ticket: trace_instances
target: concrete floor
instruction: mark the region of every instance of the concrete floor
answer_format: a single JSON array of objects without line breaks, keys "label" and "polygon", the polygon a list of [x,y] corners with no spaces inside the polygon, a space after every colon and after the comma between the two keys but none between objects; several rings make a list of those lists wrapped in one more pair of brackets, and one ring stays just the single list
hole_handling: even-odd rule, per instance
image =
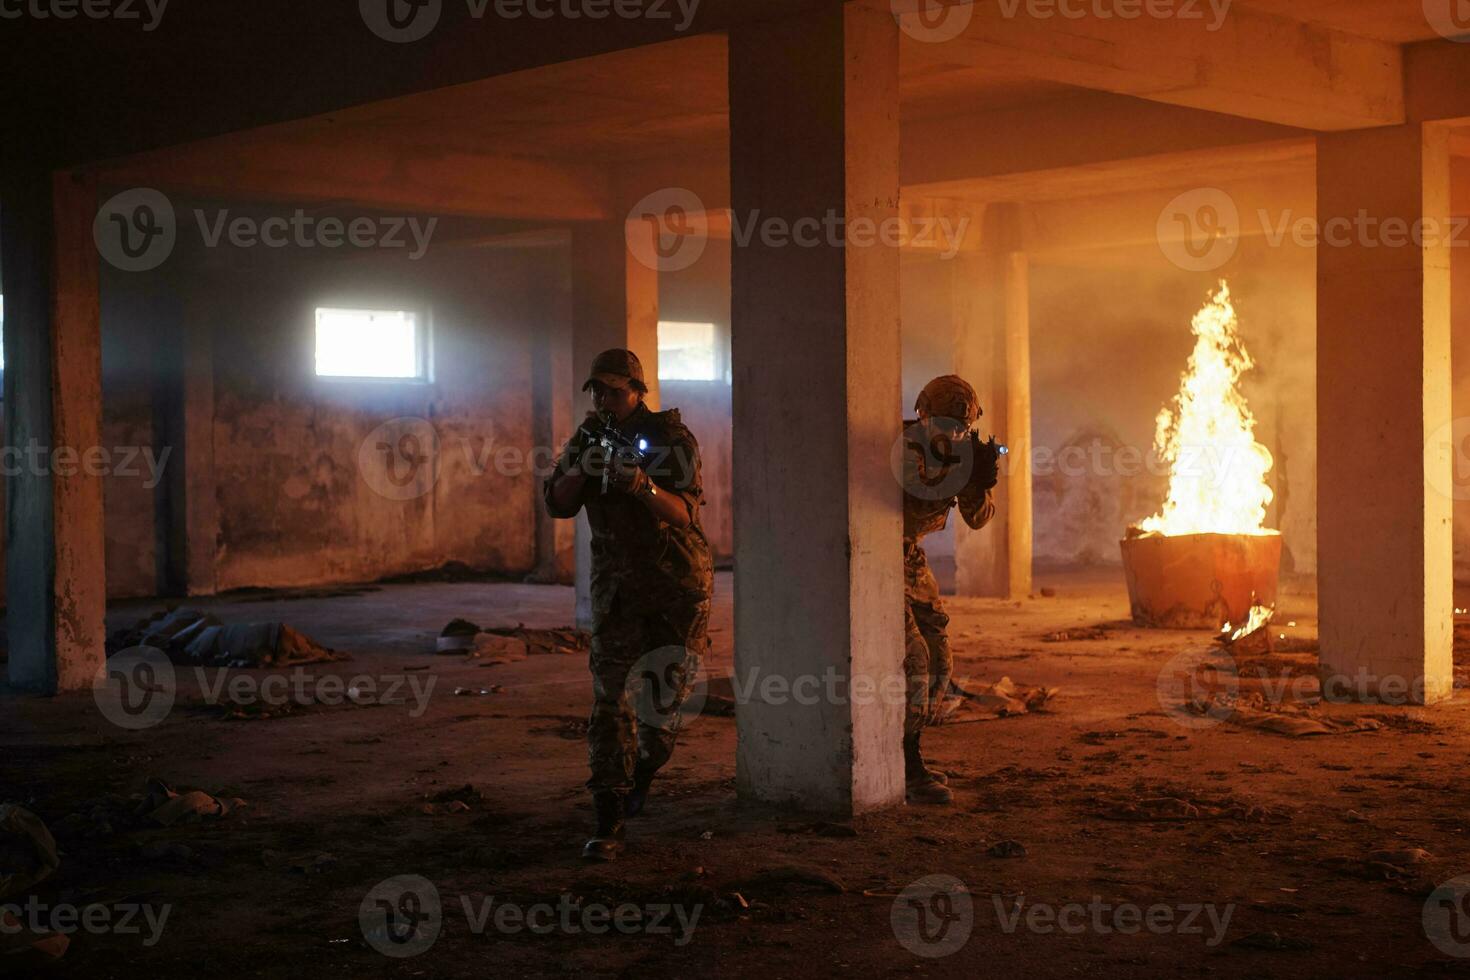
[{"label": "concrete floor", "polygon": [[[1039,575],[1058,595],[1019,602],[952,600],[957,671],[973,687],[1002,677],[1061,689],[1046,713],[931,730],[925,741],[956,792],[949,809],[907,807],[859,818],[847,829],[735,799],[735,721],[706,715],[692,725],[619,864],[589,867],[576,857],[591,820],[581,733],[590,695],[582,657],[540,656],[492,668],[432,653],[434,635],[455,615],[489,625],[566,626],[573,603],[567,588],[479,583],[395,585],[337,598],[231,597],[197,603],[228,620],[282,619],[353,659],[304,669],[307,679],[364,676],[434,682],[420,717],[410,688],[407,704],[310,706],[264,720],[227,719],[185,669],[174,709],[160,725],[135,733],[110,725],[88,695],[44,700],[7,693],[0,700],[0,799],[22,802],[55,826],[105,793],[136,793],[150,774],[249,803],[234,815],[201,825],[65,837],[63,867],[39,892],[50,903],[170,906],[158,943],[114,932],[78,935],[54,975],[163,977],[224,970],[231,976],[446,976],[594,974],[804,976],[841,971],[1038,976],[1390,976],[1462,965],[1428,940],[1421,918],[1431,888],[1470,869],[1464,747],[1470,743],[1470,698],[1427,709],[1330,705],[1324,717],[1378,716],[1378,731],[1300,739],[1227,724],[1190,728],[1161,710],[1156,680],[1169,657],[1207,645],[1208,636],[1132,629],[1118,572]],[[483,903],[556,906],[566,893],[592,904],[705,905],[691,936],[472,928]],[[403,960],[384,957],[365,942],[358,909],[377,882],[416,874],[434,883],[444,908],[442,933],[429,951]],[[893,924],[897,894],[930,874],[957,877],[972,895],[968,940],[945,933],[942,958],[911,953]],[[1176,925],[1194,906],[1205,906],[1186,929],[1137,930],[1110,911],[1067,919],[1081,931],[1060,932],[1046,915],[1069,904],[1171,908]],[[719,576],[711,668],[728,670],[732,646],[731,578]],[[1316,635],[1312,597],[1288,594],[1278,622],[1304,646]],[[484,795],[462,812],[422,812],[427,797],[469,782]],[[1412,847],[1431,856],[1398,872],[1369,854]],[[779,879],[793,867],[836,875],[843,889]],[[1098,638],[1045,642],[1048,632],[1106,623]],[[126,625],[155,604],[116,604],[108,624]],[[991,846],[1009,839],[1024,845],[1024,857],[992,857]],[[1299,670],[1311,655],[1272,659],[1272,669]],[[504,688],[486,696],[454,696],[455,687],[489,688]],[[728,904],[737,891],[751,909]]]}]

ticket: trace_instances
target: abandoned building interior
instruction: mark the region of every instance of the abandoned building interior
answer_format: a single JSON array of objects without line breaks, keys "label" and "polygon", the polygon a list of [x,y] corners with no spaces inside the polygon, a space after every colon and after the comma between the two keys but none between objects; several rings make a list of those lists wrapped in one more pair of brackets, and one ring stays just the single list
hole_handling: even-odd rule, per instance
[{"label": "abandoned building interior", "polygon": [[[559,0],[543,17],[461,2],[166,7],[153,27],[61,16],[39,0],[0,18],[7,91],[0,190],[5,638],[0,713],[0,958],[49,975],[176,976],[228,962],[230,974],[565,975],[1026,971],[1023,975],[1393,976],[1461,969],[1470,952],[1470,791],[1460,770],[1470,729],[1470,217],[1470,12],[1460,0],[892,0]],[[593,358],[617,348],[637,354],[651,410],[674,410],[697,441],[702,498],[694,508],[714,569],[708,640],[675,750],[610,864],[580,859],[600,806],[587,788],[596,555],[589,520],[554,517],[545,482],[589,410]],[[1003,443],[989,522],[974,529],[956,511],[922,542],[946,609],[954,674],[923,742],[946,806],[915,804],[903,698],[859,697],[860,682],[903,681],[906,637],[905,457],[929,381],[952,374],[974,386],[977,446]],[[432,891],[431,933],[392,934],[408,880]],[[36,909],[99,911],[98,927],[67,927]],[[586,910],[632,907],[636,919],[598,931]],[[519,924],[541,906],[561,917],[546,931]]]}]

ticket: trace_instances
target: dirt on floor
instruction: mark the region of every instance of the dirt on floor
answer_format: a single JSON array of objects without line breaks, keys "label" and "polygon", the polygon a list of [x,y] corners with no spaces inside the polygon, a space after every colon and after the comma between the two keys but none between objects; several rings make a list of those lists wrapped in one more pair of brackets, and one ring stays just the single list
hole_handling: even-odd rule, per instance
[{"label": "dirt on floor", "polygon": [[[488,582],[409,583],[340,594],[238,597],[192,602],[225,622],[282,621],[352,659],[281,671],[178,668],[173,708],[149,727],[121,728],[91,695],[0,697],[0,798],[39,814],[60,841],[60,870],[13,904],[49,923],[58,909],[103,909],[39,975],[134,978],[225,976],[808,976],[845,971],[928,975],[1321,977],[1459,973],[1470,968],[1470,914],[1455,890],[1435,890],[1470,869],[1470,787],[1460,770],[1470,741],[1470,698],[1426,708],[1314,703],[1315,601],[1287,594],[1277,617],[1278,651],[1242,664],[1233,682],[1180,687],[1171,679],[1213,653],[1208,634],[1141,630],[1129,623],[1120,573],[1044,576],[1050,596],[1022,601],[950,600],[958,676],[972,688],[1001,680],[1057,689],[1038,712],[929,730],[924,743],[955,794],[952,807],[900,807],[842,822],[747,802],[736,794],[736,719],[708,711],[691,724],[618,863],[589,866],[578,855],[591,824],[584,741],[590,693],[584,653],[518,654],[500,645],[436,655],[438,632],[456,616],[486,627],[565,627],[572,611],[569,589]],[[729,672],[732,653],[731,579],[720,575],[710,672]],[[154,818],[159,789],[202,790],[179,820]],[[110,609],[110,626],[128,626],[159,605],[132,601]],[[1320,734],[1290,736],[1261,718],[1322,721]]]}]

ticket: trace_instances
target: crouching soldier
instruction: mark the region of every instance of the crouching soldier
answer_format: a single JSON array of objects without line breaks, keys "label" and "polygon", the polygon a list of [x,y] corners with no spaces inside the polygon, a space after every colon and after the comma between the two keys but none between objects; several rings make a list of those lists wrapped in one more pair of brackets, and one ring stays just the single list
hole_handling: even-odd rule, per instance
[{"label": "crouching soldier", "polygon": [[974,389],[959,376],[949,375],[933,379],[922,391],[915,405],[919,420],[907,428],[904,461],[905,656],[904,669],[908,685],[903,745],[908,802],[946,804],[953,798],[944,775],[925,766],[920,744],[923,727],[936,720],[951,680],[953,661],[946,630],[949,620],[940,598],[938,586],[919,540],[947,525],[949,510],[958,504],[963,519],[972,529],[981,529],[995,513],[991,493],[998,480],[998,452],[972,438],[970,431],[982,412]]},{"label": "crouching soldier", "polygon": [[[546,508],[553,517],[571,519],[585,507],[591,532],[591,589],[593,621],[590,661],[594,697],[588,732],[590,780],[597,818],[596,832],[583,849],[584,858],[612,861],[622,847],[625,818],[641,811],[653,778],[671,755],[680,725],[679,710],[708,647],[707,630],[713,583],[713,566],[699,515],[702,498],[697,443],[676,410],[656,413],[643,404],[647,389],[641,364],[632,352],[615,348],[597,356],[583,390],[590,390],[595,410],[566,446],[544,488]],[[630,673],[640,659],[658,700],[657,710],[632,710],[627,689]]]}]

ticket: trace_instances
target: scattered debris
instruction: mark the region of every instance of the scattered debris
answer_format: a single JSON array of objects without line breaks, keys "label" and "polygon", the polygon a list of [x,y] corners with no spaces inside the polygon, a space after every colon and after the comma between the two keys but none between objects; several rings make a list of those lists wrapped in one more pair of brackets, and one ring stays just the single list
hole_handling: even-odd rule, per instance
[{"label": "scattered debris", "polygon": [[1027,856],[1027,850],[1021,843],[1015,840],[1008,839],[997,842],[986,849],[989,856],[997,858],[1023,858]]},{"label": "scattered debris", "polygon": [[1369,856],[1370,861],[1383,863],[1403,868],[1413,865],[1426,863],[1432,860],[1432,855],[1424,849],[1418,848],[1408,848],[1393,850],[1381,850],[1372,852]]},{"label": "scattered debris", "polygon": [[277,668],[348,659],[346,654],[323,647],[289,625],[279,622],[224,624],[214,616],[195,609],[176,607],[158,612],[127,629],[116,631],[108,638],[106,646],[109,655],[137,647],[150,647],[162,651],[175,663],[213,667],[250,668],[268,667]]},{"label": "scattered debris", "polygon": [[783,825],[777,828],[779,832],[789,834],[811,835],[835,838],[853,838],[858,836],[858,831],[849,824],[819,821],[811,824]]},{"label": "scattered debris", "polygon": [[207,819],[221,818],[246,805],[244,799],[216,797],[199,790],[187,790],[181,793],[176,791],[165,782],[157,777],[150,777],[145,794],[136,812],[152,823],[161,826],[197,823]]},{"label": "scattered debris", "polygon": [[945,698],[939,717],[939,724],[956,724],[1022,715],[1043,709],[1058,692],[1057,688],[1017,685],[1008,677],[1003,677],[997,682],[973,693],[952,682],[949,696]]},{"label": "scattered debris", "polygon": [[1101,640],[1108,638],[1108,630],[1100,626],[1091,627],[1077,627],[1046,633],[1041,638],[1042,642],[1050,643]]},{"label": "scattered debris", "polygon": [[469,805],[483,802],[483,794],[471,784],[465,784],[459,787],[448,789],[426,796],[429,801],[439,803],[460,802]]},{"label": "scattered debris", "polygon": [[267,849],[261,852],[262,863],[268,869],[306,875],[323,873],[335,870],[339,862],[335,855],[327,853],[291,856],[275,850]]},{"label": "scattered debris", "polygon": [[223,818],[246,806],[246,800],[234,797],[217,797],[199,790],[177,791],[159,777],[148,777],[144,792],[125,797],[114,793],[88,801],[55,824],[56,833],[65,839],[98,839],[112,837],[119,832],[198,823],[202,821]]},{"label": "scattered debris", "polygon": [[569,628],[531,629],[520,623],[515,627],[484,628],[468,620],[456,618],[444,627],[436,642],[436,652],[443,654],[468,654],[474,658],[503,663],[513,662],[531,655],[573,655],[590,651],[590,633]]},{"label": "scattered debris", "polygon": [[1209,820],[1229,820],[1250,823],[1274,824],[1290,822],[1291,814],[1282,809],[1254,804],[1229,797],[1201,797],[1191,794],[1187,797],[1182,795],[1164,795],[1134,799],[1098,801],[1096,816],[1110,820],[1144,822],[1163,822]]},{"label": "scattered debris", "polygon": [[1265,950],[1285,951],[1292,950],[1309,950],[1313,948],[1312,943],[1308,940],[1296,937],[1284,937],[1280,934],[1275,932],[1255,932],[1239,938],[1233,941],[1232,945],[1238,947]]},{"label": "scattered debris", "polygon": [[0,898],[26,890],[48,877],[60,867],[60,858],[55,839],[45,824],[36,814],[15,804],[0,805]]},{"label": "scattered debris", "polygon": [[1376,731],[1384,727],[1383,722],[1376,718],[1365,716],[1348,719],[1324,717],[1314,712],[1313,707],[1271,703],[1255,693],[1239,698],[1222,694],[1206,697],[1198,697],[1184,703],[1180,709],[1187,714],[1216,719],[1234,725],[1291,737],[1300,737]]},{"label": "scattered debris", "polygon": [[784,865],[762,870],[748,877],[726,885],[729,889],[739,892],[759,892],[770,889],[783,890],[795,886],[804,886],[835,894],[847,893],[847,886],[841,879],[826,871],[816,867],[800,865]]}]

